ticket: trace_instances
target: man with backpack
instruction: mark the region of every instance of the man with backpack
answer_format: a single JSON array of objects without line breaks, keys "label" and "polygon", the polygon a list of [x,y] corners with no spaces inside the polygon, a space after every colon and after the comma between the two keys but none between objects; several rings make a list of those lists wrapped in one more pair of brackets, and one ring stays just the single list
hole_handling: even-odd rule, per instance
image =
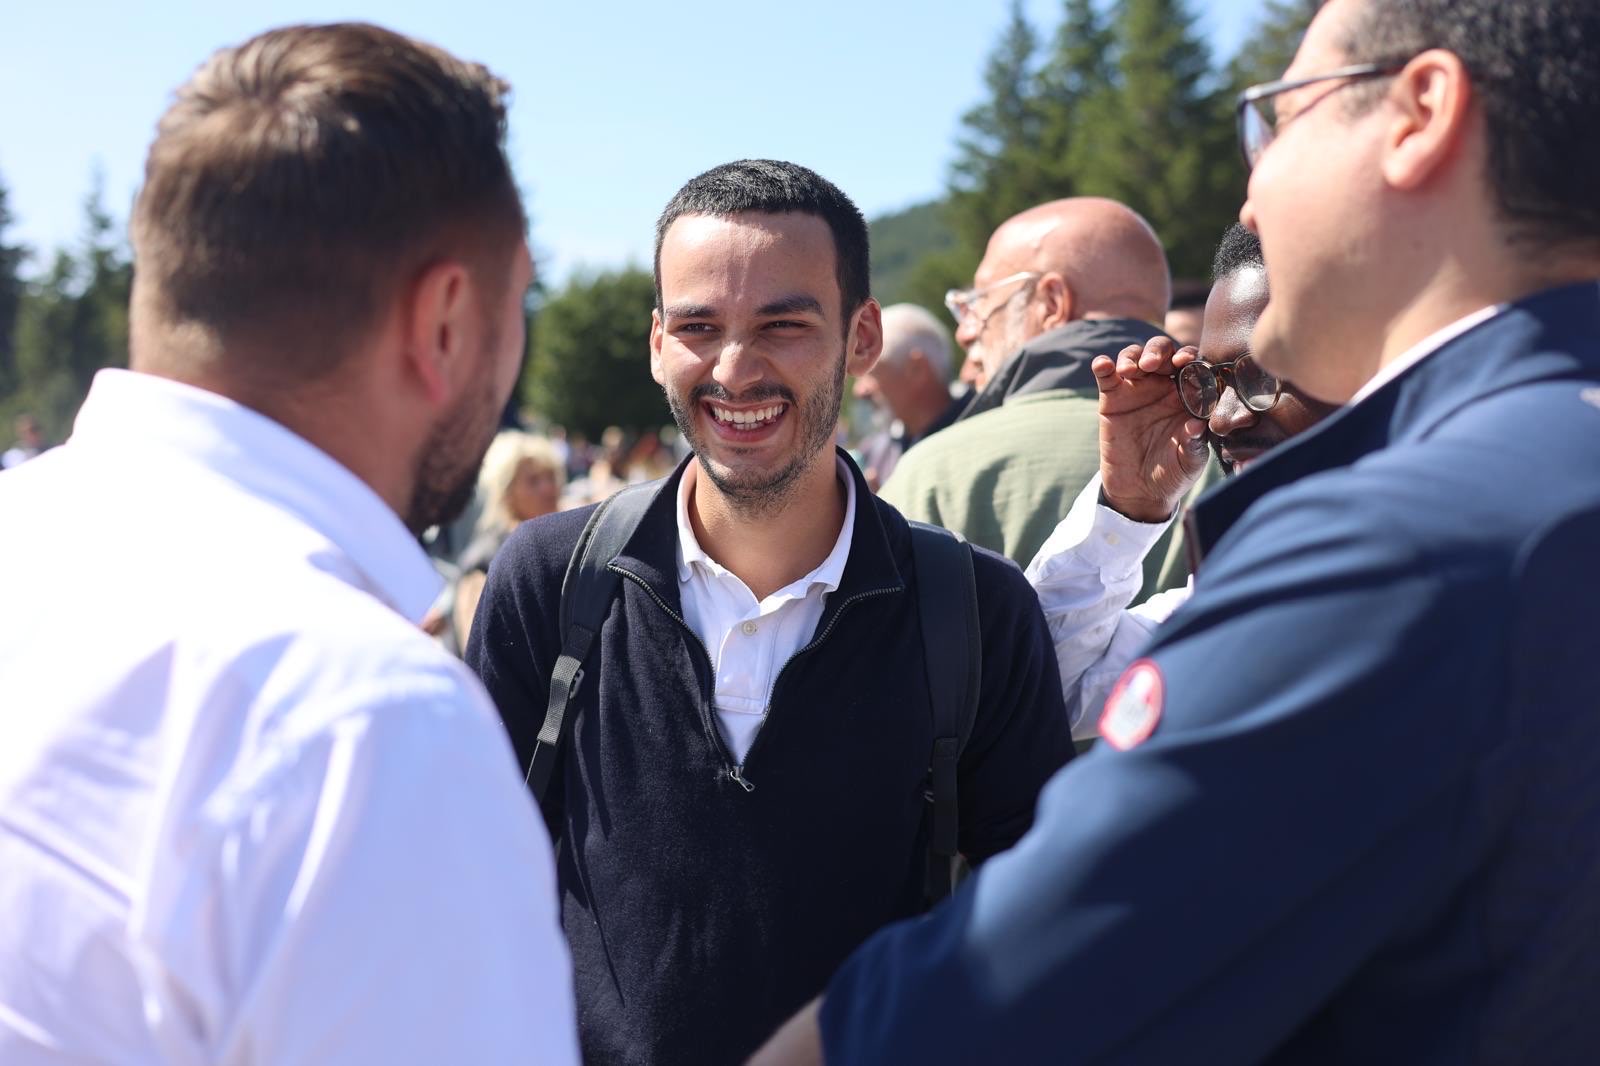
[{"label": "man with backpack", "polygon": [[914,527],[871,494],[858,468],[831,444],[846,375],[866,373],[881,350],[880,306],[868,294],[867,231],[858,209],[835,187],[803,166],[742,160],[694,177],[669,203],[657,225],[650,367],[695,455],[661,484],[629,490],[603,505],[525,523],[493,563],[466,656],[495,699],[555,838],[565,931],[573,951],[582,1043],[589,1062],[732,1062],[742,1060],[780,1020],[815,994],[850,951],[887,922],[917,914],[948,890],[956,852],[975,864],[1010,846],[1030,827],[1037,790],[1072,754],[1053,649],[1036,598],[1015,565],[936,529]]}]

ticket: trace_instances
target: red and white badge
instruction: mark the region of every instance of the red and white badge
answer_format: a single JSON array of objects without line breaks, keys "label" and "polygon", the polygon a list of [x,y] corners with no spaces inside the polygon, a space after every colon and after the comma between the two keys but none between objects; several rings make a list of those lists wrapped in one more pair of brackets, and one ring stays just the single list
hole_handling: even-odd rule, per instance
[{"label": "red and white badge", "polygon": [[1123,752],[1136,746],[1151,736],[1159,722],[1164,704],[1164,678],[1156,663],[1149,659],[1142,659],[1132,664],[1124,673],[1107,698],[1099,724],[1100,736],[1114,748]]}]

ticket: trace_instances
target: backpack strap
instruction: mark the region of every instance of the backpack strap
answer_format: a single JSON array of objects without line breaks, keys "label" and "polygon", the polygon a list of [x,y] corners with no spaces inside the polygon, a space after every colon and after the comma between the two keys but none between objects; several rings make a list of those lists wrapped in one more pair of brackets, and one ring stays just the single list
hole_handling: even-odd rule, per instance
[{"label": "backpack strap", "polygon": [[570,733],[572,721],[567,712],[584,682],[583,662],[597,638],[621,580],[608,566],[626,545],[665,481],[656,481],[622,489],[600,504],[589,518],[574,549],[563,580],[558,620],[563,635],[561,652],[552,671],[547,707],[525,778],[536,799],[542,802],[565,739]]},{"label": "backpack strap", "polygon": [[957,785],[958,762],[974,725],[980,688],[982,650],[972,549],[958,533],[919,522],[911,522],[918,604],[929,693],[934,717],[934,743],[930,763],[929,799],[932,809],[926,872],[926,893],[930,906],[949,895],[959,878],[959,811]]}]

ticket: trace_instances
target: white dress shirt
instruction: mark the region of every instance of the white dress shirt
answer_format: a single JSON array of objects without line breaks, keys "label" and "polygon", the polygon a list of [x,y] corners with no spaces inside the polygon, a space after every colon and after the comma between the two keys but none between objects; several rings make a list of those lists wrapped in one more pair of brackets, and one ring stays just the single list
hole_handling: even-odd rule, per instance
[{"label": "white dress shirt", "polygon": [[[1091,739],[1097,735],[1099,713],[1112,686],[1148,642],[1153,632],[1193,594],[1193,576],[1185,587],[1156,594],[1137,607],[1127,608],[1143,582],[1142,561],[1171,522],[1147,524],[1134,521],[1097,502],[1102,484],[1097,473],[1025,570],[1040,599],[1056,651],[1074,740]],[[1504,312],[1508,304],[1487,307],[1452,323],[1407,350],[1376,374],[1349,402],[1354,405],[1463,334]]]},{"label": "white dress shirt", "polygon": [[1193,585],[1156,594],[1138,607],[1127,609],[1143,582],[1142,561],[1172,521],[1141,524],[1097,502],[1102,485],[1098,473],[1078,496],[1065,519],[1054,530],[1026,569],[1026,575],[1039,597],[1056,652],[1073,738],[1080,741],[1096,737],[1102,703],[1121,674],[1135,659],[1155,629],[1191,596]]},{"label": "white dress shirt", "polygon": [[98,374],[69,443],[0,477],[0,514],[33,516],[0,525],[0,1062],[32,1064],[571,1063],[578,1060],[569,959],[558,927],[549,841],[523,787],[498,719],[477,681],[415,627],[439,581],[400,519],[355,475],[279,424],[212,393],[126,370]]},{"label": "white dress shirt", "polygon": [[712,663],[715,681],[715,700],[720,730],[737,764],[742,764],[764,720],[777,676],[791,657],[811,641],[822,616],[827,594],[837,589],[850,552],[857,502],[854,480],[844,462],[836,459],[840,478],[846,490],[846,508],[842,527],[832,551],[815,570],[759,601],[744,582],[705,553],[695,537],[687,512],[698,468],[691,462],[680,480],[677,499],[678,543],[678,574],[684,619],[705,645]]}]

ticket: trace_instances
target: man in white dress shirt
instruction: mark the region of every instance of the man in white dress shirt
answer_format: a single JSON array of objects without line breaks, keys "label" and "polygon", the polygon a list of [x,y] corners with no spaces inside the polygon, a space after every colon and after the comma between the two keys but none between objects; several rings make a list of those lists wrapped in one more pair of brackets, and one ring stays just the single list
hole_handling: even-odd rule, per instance
[{"label": "man in white dress shirt", "polygon": [[481,67],[370,25],[275,30],[212,57],[178,93],[154,140],[132,226],[137,269],[130,316],[131,370],[99,374],[67,444],[3,479],[0,509],[41,516],[0,532],[0,572],[9,604],[0,637],[0,1061],[7,1063],[571,1063],[577,1058],[569,959],[557,924],[548,838],[526,799],[493,709],[476,680],[415,628],[439,585],[414,535],[460,506],[512,385],[525,332],[521,300],[531,277],[522,210],[503,147],[505,86]]}]

